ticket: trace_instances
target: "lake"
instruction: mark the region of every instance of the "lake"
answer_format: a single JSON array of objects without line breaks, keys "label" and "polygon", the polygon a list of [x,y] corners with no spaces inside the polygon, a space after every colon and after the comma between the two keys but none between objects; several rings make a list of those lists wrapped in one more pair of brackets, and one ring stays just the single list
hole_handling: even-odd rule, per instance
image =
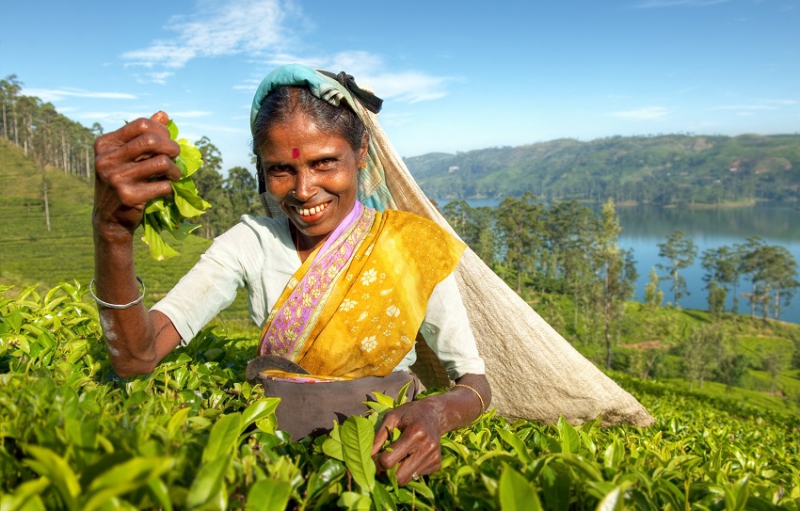
[{"label": "lake", "polygon": [[[662,243],[674,230],[681,230],[694,241],[698,248],[698,255],[693,266],[682,271],[686,279],[690,295],[681,299],[680,304],[682,308],[707,309],[707,292],[702,278],[705,272],[700,264],[702,252],[710,248],[744,243],[748,237],[759,236],[769,244],[785,246],[796,260],[800,263],[800,212],[795,204],[767,203],[745,208],[713,209],[668,208],[644,205],[616,208],[622,229],[619,241],[620,248],[633,249],[639,275],[636,287],[636,300],[641,300],[652,268],[665,261],[658,257],[658,243]],[[793,298],[790,307],[782,307],[780,319],[800,324],[800,295]],[[484,199],[467,201],[473,207],[485,206],[496,207],[501,200]],[[664,292],[664,302],[672,301],[672,294],[669,290],[670,282],[662,282],[660,287]],[[749,313],[749,301],[740,296],[739,307],[741,313]],[[749,283],[741,280],[738,292],[749,292]],[[732,305],[732,296],[728,296],[727,311]],[[592,209],[599,212],[601,205],[592,205]],[[448,200],[436,200],[443,207]]]}]

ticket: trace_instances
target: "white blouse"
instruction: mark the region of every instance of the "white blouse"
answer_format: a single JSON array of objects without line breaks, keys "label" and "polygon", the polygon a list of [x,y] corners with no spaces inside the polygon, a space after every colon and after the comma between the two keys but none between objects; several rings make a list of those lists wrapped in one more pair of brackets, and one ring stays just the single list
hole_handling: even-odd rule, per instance
[{"label": "white blouse", "polygon": [[[161,301],[152,307],[170,318],[185,345],[222,310],[234,301],[238,289],[244,286],[248,288],[249,313],[254,322],[261,327],[290,279],[302,264],[292,240],[287,219],[244,215],[238,224],[217,238],[196,264]],[[421,332],[427,343],[437,355],[451,378],[455,379],[467,374],[485,374],[485,365],[478,352],[463,303],[453,273],[435,287],[429,301],[426,316],[421,327]],[[416,361],[416,353],[413,348],[394,370],[405,370]]]}]

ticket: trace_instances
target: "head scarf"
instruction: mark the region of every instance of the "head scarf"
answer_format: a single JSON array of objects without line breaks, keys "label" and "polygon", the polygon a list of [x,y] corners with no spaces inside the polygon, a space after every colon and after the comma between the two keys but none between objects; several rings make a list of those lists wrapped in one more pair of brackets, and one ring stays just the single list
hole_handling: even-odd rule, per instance
[{"label": "head scarf", "polygon": [[[353,77],[343,72],[338,75],[297,64],[290,64],[279,67],[266,76],[259,86],[253,100],[250,117],[251,133],[263,99],[273,90],[280,86],[295,86],[306,87],[314,96],[335,106],[339,106],[343,102],[348,106],[361,118],[370,136],[367,158],[367,167],[359,171],[359,181],[358,200],[363,204],[377,210],[395,209],[395,204],[386,185],[385,171],[378,155],[373,134],[370,129],[371,123],[367,120],[370,111],[376,115],[383,101],[357,86]],[[268,213],[272,216],[284,213],[266,193],[261,169],[257,169],[260,191]]]}]

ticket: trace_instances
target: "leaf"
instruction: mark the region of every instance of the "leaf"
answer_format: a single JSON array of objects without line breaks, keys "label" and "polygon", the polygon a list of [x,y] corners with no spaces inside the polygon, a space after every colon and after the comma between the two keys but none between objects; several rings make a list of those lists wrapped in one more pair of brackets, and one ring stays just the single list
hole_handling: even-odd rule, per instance
[{"label": "leaf", "polygon": [[190,488],[186,501],[187,508],[195,508],[204,505],[219,493],[222,486],[223,479],[230,460],[230,456],[221,456],[213,461],[202,465],[197,474]]},{"label": "leaf", "polygon": [[87,491],[87,498],[81,509],[88,511],[92,511],[108,503],[112,498],[117,497],[147,485],[149,479],[158,477],[169,470],[174,464],[172,460],[167,458],[151,458],[137,457],[114,466],[93,480]]},{"label": "leaf", "polygon": [[503,429],[497,429],[496,432],[501,439],[511,446],[514,451],[522,462],[527,465],[532,461],[529,451],[522,440],[511,432]]},{"label": "leaf", "polygon": [[199,216],[206,210],[212,206],[199,196],[195,183],[191,178],[187,177],[171,182],[174,195],[173,199],[178,208],[179,212],[186,218],[194,218]]},{"label": "leaf", "polygon": [[624,497],[626,490],[634,483],[627,481],[618,486],[606,495],[598,505],[597,511],[619,511],[625,509],[624,505],[625,501]]},{"label": "leaf", "polygon": [[280,401],[278,398],[260,398],[245,409],[241,416],[241,428],[245,429],[251,424],[266,417],[274,413]]},{"label": "leaf", "polygon": [[46,476],[41,478],[27,481],[19,485],[13,493],[9,495],[5,495],[0,498],[0,511],[17,511],[41,509],[45,509],[41,500],[38,496],[50,486],[50,481]]},{"label": "leaf", "polygon": [[347,491],[349,492],[343,492],[337,502],[337,505],[349,511],[370,511],[372,506],[372,502],[369,496]]},{"label": "leaf", "polygon": [[211,431],[208,442],[203,452],[202,459],[203,463],[207,463],[229,454],[233,451],[238,442],[242,430],[241,421],[241,413],[235,413],[221,416],[214,425]]},{"label": "leaf", "polygon": [[80,484],[75,474],[65,460],[50,450],[42,447],[30,445],[25,448],[34,459],[27,459],[23,460],[24,464],[30,467],[41,475],[49,478],[53,485],[61,496],[68,509],[77,509],[77,498],[81,492]]},{"label": "leaf", "polygon": [[374,506],[377,511],[396,511],[397,507],[393,498],[388,492],[382,484],[374,484],[372,495]]},{"label": "leaf", "polygon": [[183,167],[181,169],[182,173],[182,177],[189,177],[195,173],[203,164],[201,151],[196,146],[185,138],[181,138],[176,141],[181,149],[179,158],[182,160]]},{"label": "leaf", "polygon": [[738,511],[745,509],[749,496],[749,477],[745,476],[732,485],[725,488],[725,506],[727,510]]},{"label": "leaf", "polygon": [[557,426],[561,448],[561,452],[575,454],[580,451],[581,443],[580,437],[576,430],[561,416],[558,421]]},{"label": "leaf", "polygon": [[340,426],[336,423],[334,423],[334,427],[330,433],[327,439],[323,442],[322,449],[325,454],[330,457],[340,461],[344,461],[343,447],[340,435]]},{"label": "leaf", "polygon": [[141,239],[148,245],[152,257],[158,261],[159,261],[176,256],[178,253],[164,241],[162,237],[147,219],[143,225],[144,230],[144,234]]},{"label": "leaf", "polygon": [[498,493],[500,502],[500,506],[503,511],[541,511],[542,507],[535,488],[532,484],[527,481],[523,476],[504,463],[504,469],[499,482]]},{"label": "leaf", "polygon": [[374,432],[371,424],[367,419],[357,416],[351,416],[346,419],[339,429],[342,444],[344,461],[348,469],[359,486],[365,491],[372,492],[375,480],[376,468],[371,456],[371,452],[374,439]]},{"label": "leaf", "polygon": [[179,130],[177,126],[172,119],[169,119],[167,124],[166,126],[169,132],[171,141],[172,140],[176,140],[179,133]]},{"label": "leaf", "polygon": [[286,509],[292,490],[292,485],[287,482],[272,480],[261,480],[254,483],[248,492],[247,501],[245,508],[248,511],[282,511]]}]

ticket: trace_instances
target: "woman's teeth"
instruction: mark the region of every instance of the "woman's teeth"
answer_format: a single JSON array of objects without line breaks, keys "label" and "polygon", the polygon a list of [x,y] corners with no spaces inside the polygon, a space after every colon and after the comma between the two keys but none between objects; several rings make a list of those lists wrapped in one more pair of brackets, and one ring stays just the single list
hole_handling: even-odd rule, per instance
[{"label": "woman's teeth", "polygon": [[300,216],[309,216],[317,214],[324,210],[328,205],[328,203],[324,203],[312,208],[296,208],[296,209]]}]

